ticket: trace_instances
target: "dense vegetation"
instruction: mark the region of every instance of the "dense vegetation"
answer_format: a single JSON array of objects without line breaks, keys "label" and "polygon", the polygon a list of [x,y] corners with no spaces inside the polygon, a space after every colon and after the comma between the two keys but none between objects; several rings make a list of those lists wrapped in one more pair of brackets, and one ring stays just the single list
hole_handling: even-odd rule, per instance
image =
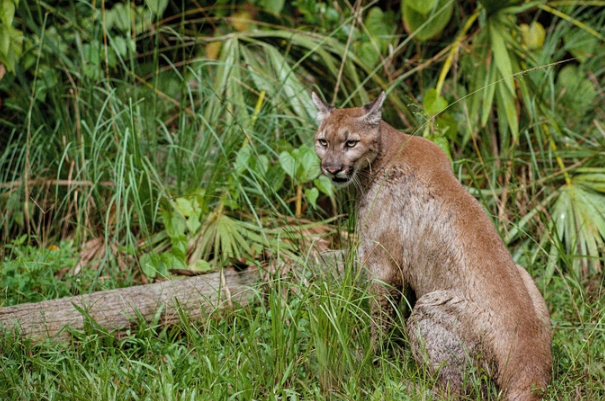
[{"label": "dense vegetation", "polygon": [[[304,265],[312,243],[316,249],[347,247],[352,237],[352,189],[337,192],[320,176],[312,146],[316,113],[309,97],[312,89],[340,108],[364,103],[386,90],[384,118],[398,129],[434,140],[450,155],[455,173],[485,207],[517,262],[527,267],[546,299],[553,319],[555,368],[549,399],[605,399],[605,299],[602,270],[605,257],[605,141],[603,79],[605,72],[605,3],[600,1],[475,1],[427,0],[332,2],[268,0],[240,1],[64,1],[0,0],[0,256],[1,302],[4,306],[171,278],[170,269],[214,270],[237,263],[265,267],[281,260]],[[429,399],[433,381],[414,365],[397,332],[387,351],[376,357],[368,348],[367,296],[352,265],[343,280],[309,278],[301,283],[280,275],[259,290],[259,301],[251,308],[239,308],[195,326],[186,321],[176,327],[144,326],[126,340],[95,331],[75,333],[75,344],[34,343],[11,334],[1,337],[0,399]],[[479,391],[468,399],[482,399]],[[480,373],[468,379],[482,381]]]}]

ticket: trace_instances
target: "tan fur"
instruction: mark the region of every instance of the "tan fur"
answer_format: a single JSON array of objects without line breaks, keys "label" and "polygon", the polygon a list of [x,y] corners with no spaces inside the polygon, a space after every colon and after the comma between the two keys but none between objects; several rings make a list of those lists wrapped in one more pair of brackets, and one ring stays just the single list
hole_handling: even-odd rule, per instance
[{"label": "tan fur", "polygon": [[339,184],[354,183],[358,189],[357,203],[359,247],[358,260],[368,271],[371,279],[370,290],[373,295],[372,316],[376,324],[372,331],[373,340],[377,342],[391,323],[395,305],[405,287],[410,287],[418,300],[407,323],[406,328],[415,359],[440,375],[440,382],[454,392],[462,392],[464,375],[470,363],[481,366],[489,373],[509,400],[523,401],[538,400],[550,380],[552,366],[550,320],[545,303],[528,273],[516,265],[484,210],[453,175],[448,158],[438,146],[424,138],[402,134],[380,119],[384,93],[373,102],[360,108],[334,109],[313,94],[320,124],[316,136],[316,151],[321,160],[322,172]]}]

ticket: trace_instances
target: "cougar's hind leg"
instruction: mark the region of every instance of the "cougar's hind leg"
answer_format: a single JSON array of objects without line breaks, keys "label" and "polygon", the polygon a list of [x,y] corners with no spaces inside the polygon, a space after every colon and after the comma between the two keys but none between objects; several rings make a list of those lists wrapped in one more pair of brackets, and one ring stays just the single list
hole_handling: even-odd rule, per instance
[{"label": "cougar's hind leg", "polygon": [[485,314],[473,302],[462,299],[452,292],[448,291],[436,291],[423,295],[417,300],[412,313],[405,325],[413,356],[417,363],[422,366],[426,366],[431,374],[437,374],[440,385],[451,393],[460,393],[466,391],[467,376],[472,367],[477,365],[477,357],[485,352],[482,346],[483,332],[487,327],[488,323]]},{"label": "cougar's hind leg", "polygon": [[517,268],[522,279],[526,289],[531,299],[539,319],[543,325],[546,329],[549,335],[551,330],[550,317],[548,309],[544,299],[537,288],[533,280],[525,268],[517,264]]},{"label": "cougar's hind leg", "polygon": [[507,357],[507,362],[514,368],[504,370],[500,384],[507,388],[507,401],[540,401],[551,379],[552,369],[551,339],[552,337],[549,313],[545,302],[528,272],[523,267],[516,265],[536,312],[537,320],[531,330],[531,336],[526,336],[523,343],[518,342],[519,352]]}]

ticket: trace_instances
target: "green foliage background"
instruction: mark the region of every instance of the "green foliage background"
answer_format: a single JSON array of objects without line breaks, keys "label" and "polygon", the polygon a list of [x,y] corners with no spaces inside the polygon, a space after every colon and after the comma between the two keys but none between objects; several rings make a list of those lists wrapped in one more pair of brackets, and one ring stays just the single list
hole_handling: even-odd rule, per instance
[{"label": "green foliage background", "polygon": [[[601,1],[473,1],[431,0],[332,2],[267,0],[199,2],[148,1],[64,1],[0,0],[0,228],[3,305],[25,302],[173,277],[170,269],[212,271],[235,263],[264,266],[278,259],[305,263],[309,241],[327,240],[334,247],[346,246],[346,232],[351,232],[352,192],[336,192],[319,173],[312,145],[316,114],[309,95],[313,89],[338,108],[360,105],[387,90],[384,118],[399,130],[432,139],[450,155],[455,173],[485,207],[517,262],[527,267],[547,299],[555,324],[555,355],[561,384],[552,391],[556,400],[574,391],[584,399],[603,398],[603,331],[603,265],[605,249],[605,139],[603,99],[605,12]],[[263,355],[284,368],[258,387],[241,382],[224,381],[221,396],[236,396],[239,388],[248,398],[326,397],[333,389],[345,399],[378,397],[383,391],[398,400],[410,387],[398,383],[400,376],[421,380],[411,366],[382,359],[379,370],[373,369],[369,353],[351,377],[356,354],[352,348],[363,346],[366,330],[365,295],[344,284],[316,284],[296,289],[310,305],[301,306],[294,296],[259,303],[258,316],[272,315],[265,322],[251,317],[246,310],[235,311],[232,318],[204,330],[220,337],[268,329]],[[256,353],[250,339],[213,342],[187,330],[183,337],[154,329],[144,346],[109,341],[119,360],[155,365],[143,349],[160,344],[167,359],[187,344],[226,350],[231,346]],[[271,343],[295,334],[276,328],[285,317],[300,330],[302,344],[281,355]],[[4,345],[12,351],[11,364],[23,357],[19,340]],[[54,362],[77,382],[77,367]],[[166,393],[195,398],[201,394],[166,389]],[[333,315],[326,306],[334,297],[342,302]],[[335,333],[323,333],[314,325],[330,323]],[[244,332],[228,326],[246,319]],[[182,389],[196,385],[182,376]],[[94,355],[73,350],[75,359]],[[276,305],[285,308],[277,318],[272,313]],[[337,362],[339,351],[350,359]],[[32,389],[43,383],[33,376]],[[44,376],[43,368],[30,368]],[[340,348],[329,350],[333,340]],[[252,363],[250,373],[261,369]]]}]

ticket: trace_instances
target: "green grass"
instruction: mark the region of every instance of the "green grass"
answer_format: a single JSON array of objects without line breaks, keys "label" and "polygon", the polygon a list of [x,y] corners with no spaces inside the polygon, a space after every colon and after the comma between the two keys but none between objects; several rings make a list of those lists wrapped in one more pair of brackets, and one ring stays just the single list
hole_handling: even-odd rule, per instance
[{"label": "green grass", "polygon": [[78,249],[74,247],[72,242],[64,241],[57,245],[46,247],[26,245],[27,235],[22,237],[5,246],[3,250],[8,254],[2,260],[0,275],[0,307],[40,301],[59,298],[132,285],[133,281],[133,272],[123,272],[116,276],[109,276],[103,275],[104,270],[111,272],[118,269],[103,269],[98,267],[113,262],[98,263],[96,269],[89,265],[83,269],[79,261]]},{"label": "green grass", "polygon": [[[369,348],[370,321],[365,290],[354,270],[350,268],[344,278],[338,279],[330,272],[315,271],[307,275],[309,282],[304,284],[283,278],[257,288],[257,301],[247,306],[212,314],[204,322],[190,322],[184,314],[180,323],[164,328],[152,323],[141,326],[124,338],[90,329],[73,333],[73,340],[68,344],[45,341],[34,342],[9,332],[0,339],[0,398],[4,400],[36,399],[45,400],[77,400],[88,399],[111,400],[136,399],[163,400],[279,400],[432,400],[431,390],[436,382],[415,365],[405,341],[397,329],[378,355]],[[597,400],[605,397],[605,295],[601,285],[589,293],[571,280],[556,278],[543,292],[552,315],[553,327],[554,375],[546,400]],[[480,377],[474,378],[468,378],[477,382],[477,390],[465,399],[481,400]],[[488,386],[488,400],[497,400],[496,389]]]}]

